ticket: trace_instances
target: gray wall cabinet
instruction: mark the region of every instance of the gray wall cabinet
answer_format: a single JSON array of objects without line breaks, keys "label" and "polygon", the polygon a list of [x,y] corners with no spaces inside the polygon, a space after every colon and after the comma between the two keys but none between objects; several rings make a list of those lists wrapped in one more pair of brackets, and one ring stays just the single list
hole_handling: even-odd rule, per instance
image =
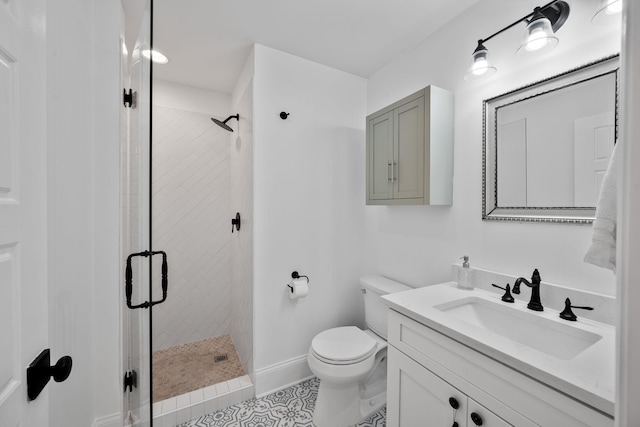
[{"label": "gray wall cabinet", "polygon": [[403,205],[415,204],[426,205],[450,205],[452,201],[453,155],[453,94],[443,89],[433,86],[427,87],[385,108],[367,116],[366,137],[366,174],[366,205]]}]

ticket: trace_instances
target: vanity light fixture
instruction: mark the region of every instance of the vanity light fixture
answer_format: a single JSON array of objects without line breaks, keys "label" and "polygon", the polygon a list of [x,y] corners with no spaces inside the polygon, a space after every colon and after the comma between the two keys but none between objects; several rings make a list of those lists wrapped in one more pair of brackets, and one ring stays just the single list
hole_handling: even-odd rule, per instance
[{"label": "vanity light fixture", "polygon": [[[477,48],[473,52],[471,64],[464,80],[473,80],[486,77],[494,73],[497,69],[488,63],[488,51],[484,45],[485,42],[518,24],[522,22],[526,22],[527,26],[522,42],[517,50],[517,54],[527,53],[536,51],[539,52],[550,50],[558,44],[558,39],[555,34],[561,26],[565,23],[570,11],[569,5],[565,1],[559,0],[555,0],[541,7],[536,7],[533,12],[505,27],[486,38],[479,40]],[[614,0],[603,0],[606,1],[616,1]]]},{"label": "vanity light fixture", "polygon": [[467,80],[474,80],[484,78],[495,73],[497,69],[488,62],[488,51],[483,44],[483,40],[479,40],[477,47],[473,53],[469,70],[465,78]]},{"label": "vanity light fixture", "polygon": [[592,18],[592,23],[600,25],[607,25],[617,23],[619,23],[621,20],[620,14],[622,10],[622,0],[600,0],[599,6],[596,12]]},{"label": "vanity light fixture", "polygon": [[532,17],[528,24],[520,46],[516,53],[520,54],[528,52],[540,51],[541,52],[550,50],[558,44],[558,38],[556,37],[552,28],[550,20],[542,13],[540,8],[536,8]]}]

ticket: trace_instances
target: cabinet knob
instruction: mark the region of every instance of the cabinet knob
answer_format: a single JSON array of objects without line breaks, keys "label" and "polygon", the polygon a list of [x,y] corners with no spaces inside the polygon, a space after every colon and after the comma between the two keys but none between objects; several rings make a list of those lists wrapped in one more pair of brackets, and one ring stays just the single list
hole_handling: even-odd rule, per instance
[{"label": "cabinet knob", "polygon": [[459,407],[459,403],[454,397],[450,397],[449,400],[450,405],[453,409],[457,410]]},{"label": "cabinet knob", "polygon": [[474,412],[473,411],[470,415],[471,419],[476,426],[481,426],[483,425],[483,421],[480,415]]}]

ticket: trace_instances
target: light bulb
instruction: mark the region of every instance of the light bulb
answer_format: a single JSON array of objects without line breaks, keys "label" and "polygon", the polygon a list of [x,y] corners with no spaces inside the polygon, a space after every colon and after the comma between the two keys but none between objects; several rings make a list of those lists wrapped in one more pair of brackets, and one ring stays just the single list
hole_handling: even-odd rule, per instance
[{"label": "light bulb", "polygon": [[544,47],[548,42],[547,35],[541,28],[535,28],[529,35],[524,48],[528,51],[535,51],[540,49]]},{"label": "light bulb", "polygon": [[606,8],[606,12],[605,13],[609,14],[613,14],[620,13],[622,10],[622,1],[620,0],[616,0],[609,2],[609,3]]},{"label": "light bulb", "polygon": [[527,26],[522,42],[516,53],[520,55],[524,53],[549,51],[558,44],[558,39],[554,33],[550,21],[542,13],[537,12]]},{"label": "light bulb", "polygon": [[496,72],[496,68],[490,64],[487,58],[488,52],[480,40],[476,49],[473,53],[470,66],[466,75],[465,76],[465,80],[474,80],[487,77]]},{"label": "light bulb", "polygon": [[484,59],[480,59],[476,61],[475,61],[471,71],[473,74],[478,76],[483,74],[487,71],[488,67],[488,62]]},{"label": "light bulb", "polygon": [[612,25],[621,23],[620,13],[623,7],[622,0],[601,0],[600,4],[597,11],[592,18],[592,23],[599,25]]}]

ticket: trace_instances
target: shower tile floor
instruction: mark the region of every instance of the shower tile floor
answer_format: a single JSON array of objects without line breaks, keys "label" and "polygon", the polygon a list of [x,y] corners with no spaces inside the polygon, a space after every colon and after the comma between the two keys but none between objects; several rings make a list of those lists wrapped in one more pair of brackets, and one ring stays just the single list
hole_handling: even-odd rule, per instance
[{"label": "shower tile floor", "polygon": [[[254,398],[201,417],[180,425],[180,427],[302,427],[306,426],[313,427],[312,417],[318,391],[319,381],[316,377],[265,396],[261,398]],[[386,407],[382,409],[361,423],[355,425],[359,427],[386,427]]]},{"label": "shower tile floor", "polygon": [[[246,374],[238,356],[230,335],[217,337],[153,352],[152,358],[153,368],[153,398],[154,402],[160,401],[232,379],[243,376]],[[215,356],[227,354],[227,360],[215,362]]]}]

